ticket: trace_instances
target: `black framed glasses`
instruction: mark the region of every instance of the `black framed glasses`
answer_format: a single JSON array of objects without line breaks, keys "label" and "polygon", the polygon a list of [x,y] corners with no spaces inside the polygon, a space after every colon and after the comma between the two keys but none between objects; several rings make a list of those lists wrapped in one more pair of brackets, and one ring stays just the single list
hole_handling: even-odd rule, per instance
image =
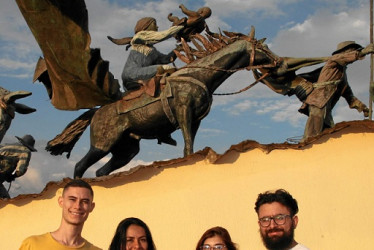
[{"label": "black framed glasses", "polygon": [[259,222],[262,227],[266,227],[270,226],[271,222],[271,220],[273,220],[275,224],[280,225],[284,225],[286,222],[287,217],[290,217],[291,219],[291,215],[280,214],[272,217],[266,216],[268,217],[265,217],[259,218]]},{"label": "black framed glasses", "polygon": [[211,246],[207,244],[200,246],[200,249],[203,250],[221,250],[226,248],[226,246],[221,244],[217,244],[213,246]]}]

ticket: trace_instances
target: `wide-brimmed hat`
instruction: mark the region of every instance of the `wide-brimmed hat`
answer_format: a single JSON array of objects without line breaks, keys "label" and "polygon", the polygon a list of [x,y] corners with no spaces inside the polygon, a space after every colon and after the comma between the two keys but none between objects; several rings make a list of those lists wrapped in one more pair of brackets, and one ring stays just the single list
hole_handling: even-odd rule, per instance
[{"label": "wide-brimmed hat", "polygon": [[30,150],[34,152],[38,151],[34,148],[35,143],[35,139],[30,135],[26,135],[21,138],[17,136],[15,136],[20,142],[20,143],[26,147]]},{"label": "wide-brimmed hat", "polygon": [[146,17],[139,19],[136,24],[134,30],[135,34],[141,31],[143,31],[147,29],[151,23],[156,21],[156,19],[152,17]]},{"label": "wide-brimmed hat", "polygon": [[336,52],[335,50],[332,54],[333,55],[339,53],[349,48],[356,48],[354,49],[359,50],[363,49],[363,47],[355,42],[356,41],[346,41],[339,43],[337,46]]},{"label": "wide-brimmed hat", "polygon": [[[135,26],[134,31],[135,34],[141,31],[143,31],[147,29],[151,24],[152,22],[156,22],[156,19],[152,17],[145,17],[138,20]],[[126,50],[128,50],[131,45],[131,40],[132,42],[133,37],[114,38],[110,37],[112,36],[107,36],[108,39],[114,43],[118,45],[127,45]]]}]

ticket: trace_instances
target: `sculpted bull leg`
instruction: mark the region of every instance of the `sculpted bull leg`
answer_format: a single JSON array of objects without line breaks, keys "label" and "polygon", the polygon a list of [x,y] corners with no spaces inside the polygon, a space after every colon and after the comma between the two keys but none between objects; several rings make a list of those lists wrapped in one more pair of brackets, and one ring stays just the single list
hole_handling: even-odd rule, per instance
[{"label": "sculpted bull leg", "polygon": [[74,178],[82,178],[83,175],[87,169],[101,159],[109,153],[99,149],[98,149],[92,146],[91,146],[89,151],[88,152],[75,166],[74,174]]},{"label": "sculpted bull leg", "polygon": [[118,144],[111,150],[112,156],[112,158],[102,167],[96,171],[96,177],[108,175],[115,170],[120,168],[124,166],[132,160],[138,153],[140,149],[139,142],[139,140],[129,137],[125,139],[127,140],[123,140],[122,143]]}]

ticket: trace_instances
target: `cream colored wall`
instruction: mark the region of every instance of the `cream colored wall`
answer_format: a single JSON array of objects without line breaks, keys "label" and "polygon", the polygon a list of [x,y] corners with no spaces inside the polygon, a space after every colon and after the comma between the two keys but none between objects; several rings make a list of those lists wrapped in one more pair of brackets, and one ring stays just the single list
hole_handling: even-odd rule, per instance
[{"label": "cream colored wall", "polygon": [[[186,250],[194,249],[196,243],[203,232],[210,227],[219,225],[228,229],[234,241],[239,244],[240,249],[264,249],[259,236],[256,215],[253,208],[258,193],[271,189],[283,188],[289,191],[299,202],[299,224],[296,230],[296,240],[313,249],[373,249],[374,238],[373,222],[374,192],[374,167],[370,159],[374,154],[374,132],[334,134],[329,140],[323,139],[302,149],[279,149],[266,153],[259,149],[254,149],[241,154],[231,150],[215,164],[210,164],[201,153],[187,161],[157,168],[143,168],[131,175],[119,175],[110,179],[91,182],[95,192],[96,207],[86,223],[83,234],[88,239],[103,249],[107,248],[117,225],[123,218],[134,216],[143,219],[150,227],[158,249],[163,250],[175,249]],[[39,197],[18,198],[10,202],[0,202],[0,249],[18,249],[21,242],[26,236],[55,230],[59,225],[61,211],[57,204],[57,197],[62,190],[52,183]]]}]

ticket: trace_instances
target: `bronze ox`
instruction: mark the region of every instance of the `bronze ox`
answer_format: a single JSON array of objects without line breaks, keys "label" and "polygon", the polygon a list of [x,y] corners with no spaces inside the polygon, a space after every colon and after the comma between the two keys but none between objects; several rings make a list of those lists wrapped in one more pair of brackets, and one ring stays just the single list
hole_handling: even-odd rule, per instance
[{"label": "bronze ox", "polygon": [[27,114],[37,111],[35,109],[23,104],[17,103],[16,102],[19,98],[24,98],[31,95],[31,92],[23,91],[17,91],[11,92],[1,87],[0,88],[0,142],[1,142],[6,133],[9,128],[14,117],[16,112],[22,114]]}]

